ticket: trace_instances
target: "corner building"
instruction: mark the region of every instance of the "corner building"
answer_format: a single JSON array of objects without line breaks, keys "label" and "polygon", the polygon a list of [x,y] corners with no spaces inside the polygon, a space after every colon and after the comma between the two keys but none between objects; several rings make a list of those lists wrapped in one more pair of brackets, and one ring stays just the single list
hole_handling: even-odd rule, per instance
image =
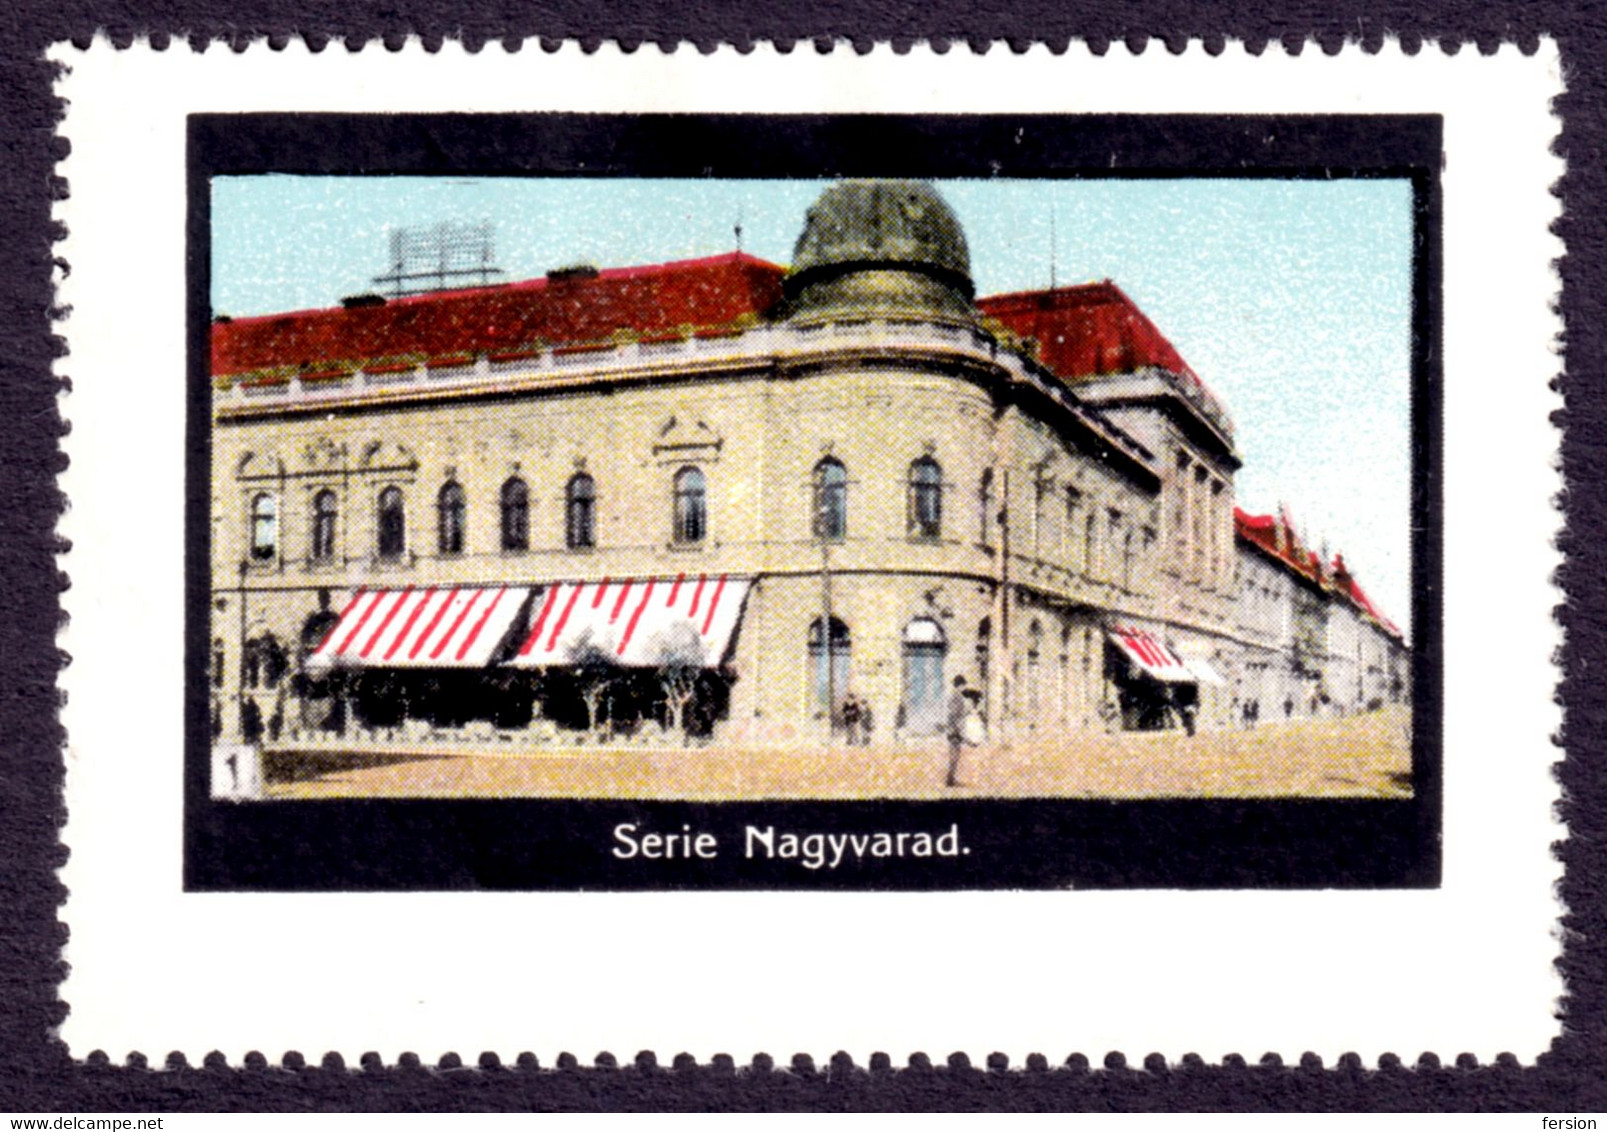
[{"label": "corner building", "polygon": [[[1176,726],[1186,711],[1207,728],[1240,724],[1251,683],[1295,670],[1296,636],[1278,631],[1297,589],[1253,582],[1265,616],[1246,618],[1247,554],[1260,553],[1280,580],[1291,564],[1247,537],[1232,494],[1238,461],[1229,414],[1147,318],[1111,283],[975,299],[965,236],[947,203],[925,182],[840,181],[810,208],[789,270],[742,254],[621,270],[566,269],[523,283],[389,300],[359,295],[334,308],[213,324],[212,679],[214,736],[283,745],[572,742],[818,745],[829,737],[905,743],[940,733],[953,677],[981,688],[997,734],[1019,737]],[[1384,668],[1386,645],[1363,648],[1359,626],[1317,664]],[[1320,602],[1360,605],[1319,563],[1312,580]],[[1372,610],[1355,623],[1387,638],[1394,628]]]}]

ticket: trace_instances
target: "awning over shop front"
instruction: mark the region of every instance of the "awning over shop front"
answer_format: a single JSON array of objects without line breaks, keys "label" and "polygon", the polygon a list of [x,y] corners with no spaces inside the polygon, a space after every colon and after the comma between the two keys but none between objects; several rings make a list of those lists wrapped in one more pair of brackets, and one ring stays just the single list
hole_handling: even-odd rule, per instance
[{"label": "awning over shop front", "polygon": [[1147,632],[1128,628],[1113,628],[1108,631],[1108,637],[1139,671],[1159,681],[1171,683],[1197,683],[1197,677],[1170,648]]},{"label": "awning over shop front", "polygon": [[508,663],[522,667],[562,666],[585,662],[589,653],[599,661],[635,667],[661,667],[675,663],[712,668],[721,664],[743,611],[751,579],[722,576],[682,575],[673,578],[606,580],[599,582],[560,582],[549,586],[533,605],[529,633]]},{"label": "awning over shop front", "polygon": [[341,666],[398,668],[485,667],[513,623],[531,590],[526,586],[493,586],[489,587],[409,587],[402,589],[359,590],[309,660],[309,667],[324,668]]},{"label": "awning over shop front", "polygon": [[1191,671],[1201,684],[1216,686],[1226,686],[1228,682],[1206,659],[1190,657],[1185,659],[1187,668]]}]

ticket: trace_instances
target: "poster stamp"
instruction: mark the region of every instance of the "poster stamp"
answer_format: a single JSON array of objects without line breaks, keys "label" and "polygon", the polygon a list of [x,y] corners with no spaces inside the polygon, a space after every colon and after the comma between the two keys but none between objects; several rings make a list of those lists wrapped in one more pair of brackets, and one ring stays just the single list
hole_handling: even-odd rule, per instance
[{"label": "poster stamp", "polygon": [[[67,259],[69,573],[69,1039],[75,1052],[459,1049],[801,1050],[960,1049],[1229,1053],[1540,1052],[1553,1033],[1555,625],[1554,237],[1556,51],[1479,56],[1085,55],[494,53],[167,53],[64,48]],[[951,969],[1019,950],[1074,971],[1145,970],[1145,992],[1083,977],[1048,995],[1020,971],[934,1007],[928,990]],[[861,956],[829,994],[782,986],[758,1014],[741,986]],[[116,932],[132,900],[169,910],[180,945],[157,952]],[[231,992],[157,1006],[145,989],[157,971]],[[1400,938],[1452,959],[1431,974],[1390,960]],[[1457,980],[1493,964],[1503,975],[1475,1010]],[[1496,645],[1489,594],[1507,609]]]}]

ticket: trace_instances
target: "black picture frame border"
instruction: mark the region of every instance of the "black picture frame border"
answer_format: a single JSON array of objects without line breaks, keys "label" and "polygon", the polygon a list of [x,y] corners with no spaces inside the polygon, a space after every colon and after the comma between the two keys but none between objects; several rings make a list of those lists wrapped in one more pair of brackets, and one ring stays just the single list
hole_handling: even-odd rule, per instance
[{"label": "black picture frame border", "polygon": [[[187,430],[185,888],[190,891],[652,890],[671,889],[1329,888],[1435,887],[1440,877],[1440,371],[1440,119],[1433,115],[1021,115],[197,114],[188,121],[189,408]],[[1408,178],[1414,191],[1412,422],[1414,797],[1410,800],[1175,800],[975,799],[932,801],[643,802],[588,799],[363,799],[252,803],[214,802],[207,797],[210,477],[210,177],[266,172],[310,174],[644,177],[1077,177]],[[740,855],[741,831],[749,823],[803,832],[961,829],[966,857],[867,859],[832,871]],[[614,826],[630,821],[655,831],[712,830],[723,850],[715,861],[622,861],[612,855]]]}]

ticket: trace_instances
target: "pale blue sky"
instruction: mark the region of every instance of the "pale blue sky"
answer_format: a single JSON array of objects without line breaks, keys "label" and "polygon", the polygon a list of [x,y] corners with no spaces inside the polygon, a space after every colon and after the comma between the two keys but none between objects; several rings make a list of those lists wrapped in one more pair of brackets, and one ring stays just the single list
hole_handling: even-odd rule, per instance
[{"label": "pale blue sky", "polygon": [[[1362,583],[1392,618],[1409,630],[1411,190],[1406,180],[977,180],[938,182],[966,230],[979,295],[1047,286],[1052,266],[1061,284],[1110,278],[1135,300],[1230,408],[1245,465],[1236,482],[1241,507],[1265,513],[1286,499],[1311,539],[1342,551]],[[729,252],[739,218],[746,252],[786,264],[803,219],[824,182],[415,177],[309,177],[272,175],[213,179],[213,309],[237,316],[333,305],[385,270],[390,227],[488,219],[496,226],[497,262],[512,280],[539,276],[554,267],[585,261],[606,268]]]}]

